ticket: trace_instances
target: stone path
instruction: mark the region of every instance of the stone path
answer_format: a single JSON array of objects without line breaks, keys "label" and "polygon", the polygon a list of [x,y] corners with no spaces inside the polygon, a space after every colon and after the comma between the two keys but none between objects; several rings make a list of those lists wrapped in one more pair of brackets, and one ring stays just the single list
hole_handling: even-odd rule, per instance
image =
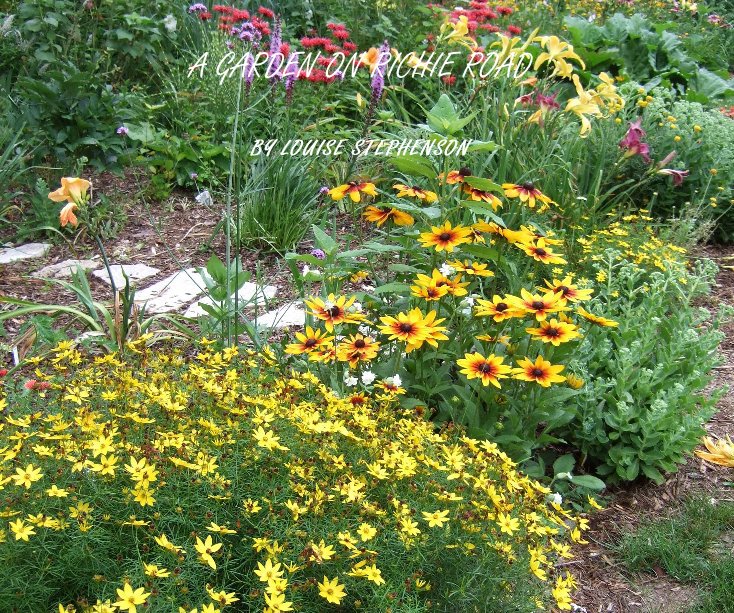
[{"label": "stone path", "polygon": [[[99,259],[82,260],[70,259],[43,267],[32,273],[33,278],[60,279],[70,278],[72,273],[79,268],[89,272],[110,286],[110,271],[117,289],[124,288],[126,275],[135,290],[135,302],[144,306],[148,314],[181,313],[186,317],[194,318],[206,315],[205,306],[215,306],[215,302],[206,293],[207,283],[198,269],[190,268],[179,271],[150,285],[142,286],[141,281],[159,275],[159,269],[143,264],[111,264],[109,273]],[[259,327],[280,328],[305,325],[305,313],[300,302],[291,302],[252,318]],[[238,291],[238,308],[243,309],[265,306],[277,296],[277,288],[269,285],[259,286],[254,283],[246,282]],[[22,245],[0,249],[0,264],[8,264],[27,259],[41,258],[47,255],[52,246],[47,243],[30,243]]]}]

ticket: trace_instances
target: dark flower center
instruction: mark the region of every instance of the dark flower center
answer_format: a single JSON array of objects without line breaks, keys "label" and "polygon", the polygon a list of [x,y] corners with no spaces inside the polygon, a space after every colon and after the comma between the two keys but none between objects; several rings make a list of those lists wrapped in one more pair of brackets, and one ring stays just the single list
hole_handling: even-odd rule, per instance
[{"label": "dark flower center", "polygon": [[438,237],[441,242],[447,242],[452,238],[452,234],[448,232],[442,232]]},{"label": "dark flower center", "polygon": [[333,318],[338,317],[341,313],[340,307],[336,306],[336,305],[332,307],[327,311],[329,315]]},{"label": "dark flower center", "polygon": [[535,251],[536,255],[540,256],[542,257],[547,255],[547,253],[545,249],[541,248],[536,248]]},{"label": "dark flower center", "polygon": [[545,372],[540,368],[536,367],[532,369],[531,373],[533,377],[539,378],[543,376]]},{"label": "dark flower center", "polygon": [[309,348],[313,347],[318,343],[317,339],[313,338],[309,338],[304,344],[305,347]]},{"label": "dark flower center", "polygon": [[463,167],[459,169],[459,174],[464,177],[469,176],[471,176],[471,170],[467,167]]},{"label": "dark flower center", "polygon": [[531,182],[526,182],[521,186],[524,190],[528,191],[532,191],[536,188],[534,188],[534,184]]},{"label": "dark flower center", "polygon": [[559,337],[560,335],[560,331],[556,328],[547,328],[545,331],[546,336],[553,337]]},{"label": "dark flower center", "polygon": [[559,292],[564,296],[568,295],[571,291],[569,287],[565,286],[560,286],[556,288],[556,292]]},{"label": "dark flower center", "polygon": [[409,333],[413,331],[413,325],[409,323],[401,323],[399,327],[399,331],[403,333]]},{"label": "dark flower center", "polygon": [[499,312],[503,312],[508,309],[508,305],[503,302],[501,302],[496,305],[495,310]]},{"label": "dark flower center", "polygon": [[493,373],[493,369],[492,365],[486,362],[485,362],[478,367],[478,371],[484,374],[489,374]]},{"label": "dark flower center", "polygon": [[366,347],[366,344],[364,340],[362,339],[357,339],[354,343],[354,347],[360,349]]},{"label": "dark flower center", "polygon": [[544,302],[535,300],[537,301],[533,301],[531,305],[532,309],[537,310],[541,310],[545,308],[545,306]]}]

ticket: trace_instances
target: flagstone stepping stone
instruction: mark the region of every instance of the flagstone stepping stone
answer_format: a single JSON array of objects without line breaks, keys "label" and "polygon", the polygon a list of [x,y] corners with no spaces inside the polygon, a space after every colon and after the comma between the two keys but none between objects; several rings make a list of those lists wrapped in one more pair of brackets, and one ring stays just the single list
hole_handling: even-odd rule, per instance
[{"label": "flagstone stepping stone", "polygon": [[299,302],[293,302],[282,306],[257,318],[256,323],[258,326],[278,329],[293,326],[301,326],[305,325],[305,312],[301,307]]},{"label": "flagstone stepping stone", "polygon": [[[125,285],[125,280],[123,276],[123,270],[131,282],[139,281],[149,277],[157,275],[160,271],[159,269],[142,264],[133,264],[119,265],[115,264],[110,266],[110,270],[116,289],[123,289]],[[104,282],[111,285],[110,277],[105,267],[92,273],[92,274]]]},{"label": "flagstone stepping stone", "polygon": [[0,249],[0,264],[8,264],[27,259],[38,258],[45,256],[51,248],[51,244],[45,243],[28,243],[28,244]]},{"label": "flagstone stepping stone", "polygon": [[206,286],[203,278],[194,267],[178,272],[146,288],[136,292],[135,303],[146,303],[146,312],[153,314],[177,311],[205,292]]},{"label": "flagstone stepping stone", "polygon": [[48,265],[30,275],[37,278],[56,279],[70,278],[73,272],[80,267],[85,271],[94,270],[100,267],[101,262],[97,260],[84,260],[70,259],[54,264]]},{"label": "flagstone stepping stone", "polygon": [[[251,308],[257,305],[262,305],[266,303],[266,300],[274,298],[277,293],[277,287],[271,286],[258,287],[257,284],[246,282],[237,293],[238,297],[238,308],[242,307]],[[184,314],[185,317],[197,317],[206,314],[201,304],[213,306],[216,302],[208,296],[196,302],[195,302],[188,307]]]}]

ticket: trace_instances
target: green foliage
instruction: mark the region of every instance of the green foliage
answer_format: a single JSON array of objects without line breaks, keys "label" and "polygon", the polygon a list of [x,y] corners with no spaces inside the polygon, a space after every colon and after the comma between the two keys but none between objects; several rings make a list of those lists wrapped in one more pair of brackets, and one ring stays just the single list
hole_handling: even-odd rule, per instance
[{"label": "green foliage", "polygon": [[621,325],[610,332],[589,331],[573,363],[580,371],[588,373],[587,386],[573,400],[577,414],[564,436],[608,482],[636,479],[640,475],[662,483],[664,472],[673,472],[695,446],[704,432],[702,425],[714,413],[716,401],[723,389],[709,397],[703,392],[711,378],[710,371],[716,363],[716,350],[722,335],[718,330],[720,318],[694,306],[694,299],[705,293],[717,270],[710,262],[700,262],[693,274],[681,277],[679,272],[648,272],[636,265],[617,260],[617,254],[609,250],[592,269],[606,273],[606,284],[591,305],[606,304],[606,311]]},{"label": "green foliage", "polygon": [[233,220],[237,226],[233,232],[239,245],[246,248],[257,248],[282,254],[297,246],[313,223],[319,223],[325,212],[319,206],[319,183],[310,175],[304,160],[300,158],[276,157],[270,158],[262,157],[252,163],[240,192],[237,204],[237,220]]},{"label": "green foliage", "polygon": [[681,39],[672,32],[667,24],[653,24],[641,14],[636,14],[629,18],[619,13],[608,19],[603,26],[598,26],[581,17],[566,16],[565,22],[576,50],[586,62],[587,68],[596,72],[606,70],[614,74],[621,73],[644,84],[646,90],[661,84],[695,100],[705,102],[734,96],[734,82],[730,79],[726,68],[721,75],[700,65],[688,54]]}]

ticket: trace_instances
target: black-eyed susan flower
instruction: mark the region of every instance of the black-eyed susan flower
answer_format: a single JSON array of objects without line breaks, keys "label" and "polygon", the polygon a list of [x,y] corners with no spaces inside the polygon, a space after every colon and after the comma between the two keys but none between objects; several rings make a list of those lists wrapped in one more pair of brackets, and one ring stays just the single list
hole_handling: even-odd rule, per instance
[{"label": "black-eyed susan flower", "polygon": [[339,343],[336,350],[338,361],[348,362],[351,368],[356,368],[359,362],[371,361],[377,356],[380,344],[371,337],[360,334],[354,334]]},{"label": "black-eyed susan flower", "polygon": [[457,364],[463,368],[459,371],[469,379],[479,378],[484,386],[491,384],[500,389],[499,379],[506,378],[511,371],[511,367],[503,363],[505,358],[491,354],[486,357],[477,352],[473,353],[466,353],[464,358],[457,360]]},{"label": "black-eyed susan flower", "polygon": [[545,240],[541,239],[533,244],[517,244],[518,247],[535,260],[544,264],[567,264],[566,260],[558,254],[553,252],[547,245]]},{"label": "black-eyed susan flower", "polygon": [[303,302],[310,308],[309,314],[325,322],[325,327],[329,332],[333,332],[334,326],[344,323],[358,323],[364,321],[365,317],[360,313],[350,309],[355,303],[355,297],[347,298],[343,296],[336,297],[334,294],[330,294],[325,301],[318,297],[314,297]]},{"label": "black-eyed susan flower", "polygon": [[462,190],[468,200],[490,204],[493,210],[496,211],[502,207],[502,202],[495,195],[488,191],[473,187],[466,183],[462,186]]},{"label": "black-eyed susan flower", "polygon": [[544,205],[554,204],[551,198],[544,194],[531,182],[526,182],[521,184],[505,183],[501,185],[507,198],[519,198],[520,202],[527,205],[531,208],[535,208],[536,201],[540,202]]},{"label": "black-eyed susan flower", "polygon": [[504,298],[498,295],[494,295],[491,300],[481,299],[477,299],[476,304],[477,304],[475,312],[476,316],[487,316],[492,317],[495,322],[501,322],[514,317],[524,317],[525,311],[517,308],[511,303],[507,297]]},{"label": "black-eyed susan flower", "polygon": [[535,240],[534,234],[523,227],[521,230],[512,230],[508,228],[502,228],[499,234],[511,244],[514,244],[518,246],[532,244]]},{"label": "black-eyed susan flower", "polygon": [[419,240],[423,247],[435,247],[436,251],[440,251],[453,252],[458,245],[471,242],[471,229],[460,225],[453,227],[447,219],[442,226],[432,226],[431,231],[427,232],[421,233]]},{"label": "black-eyed susan flower", "polygon": [[[436,281],[430,278],[427,282],[418,284],[411,286],[411,294],[416,297],[424,299],[428,301],[433,301],[438,300],[449,293],[447,285],[438,285]],[[426,277],[424,274],[420,276]]]},{"label": "black-eyed susan flower", "polygon": [[348,195],[353,202],[358,203],[361,201],[361,193],[374,197],[377,196],[376,188],[374,184],[370,182],[351,182],[335,187],[329,190],[328,194],[336,201],[341,200]]},{"label": "black-eyed susan flower", "polygon": [[580,336],[577,326],[569,323],[562,322],[554,318],[549,321],[541,321],[538,328],[527,328],[526,332],[535,337],[543,342],[557,346]]},{"label": "black-eyed susan flower", "polygon": [[442,172],[438,177],[439,181],[444,182],[447,184],[451,185],[459,183],[463,183],[466,177],[471,175],[471,171],[468,167],[463,167],[458,170],[451,170],[444,176]]},{"label": "black-eyed susan flower", "polygon": [[435,202],[438,198],[437,193],[414,186],[409,186],[402,184],[396,184],[392,187],[398,191],[397,196],[402,197],[406,196],[418,199],[424,202],[429,203]]},{"label": "black-eyed susan flower", "polygon": [[534,362],[528,358],[524,358],[517,363],[519,367],[512,370],[512,373],[515,379],[531,382],[535,382],[544,387],[548,387],[553,383],[560,383],[565,381],[565,377],[559,374],[564,369],[564,365],[554,365],[539,355]]},{"label": "black-eyed susan flower", "polygon": [[534,315],[538,321],[544,321],[548,314],[559,312],[566,308],[560,295],[547,293],[543,295],[537,294],[532,294],[523,288],[521,291],[521,297],[511,296],[507,297],[509,304],[516,309],[525,313]]},{"label": "black-eyed susan flower", "polygon": [[310,326],[306,326],[305,333],[294,333],[298,342],[289,344],[285,350],[286,353],[296,355],[313,352],[317,350],[323,345],[331,343],[334,337],[326,335],[323,331],[311,328]]},{"label": "black-eyed susan flower", "polygon": [[448,294],[459,297],[464,296],[468,293],[466,289],[470,282],[462,282],[462,274],[457,275],[452,278],[444,274],[439,269],[434,269],[430,277],[423,274],[418,274],[415,282],[417,286],[426,287],[436,286],[438,288],[445,288]]},{"label": "black-eyed susan flower", "polygon": [[551,281],[545,280],[547,288],[542,291],[549,291],[560,294],[564,300],[571,302],[586,301],[591,299],[593,289],[581,289],[573,283],[572,275],[566,275],[562,280],[554,279]]},{"label": "black-eyed susan flower", "polygon": [[487,264],[472,262],[466,260],[462,261],[457,260],[447,263],[458,272],[461,272],[471,276],[471,275],[485,277],[494,276],[494,273],[489,269]]},{"label": "black-eyed susan flower", "polygon": [[380,331],[384,334],[389,335],[390,340],[399,340],[407,343],[406,352],[408,353],[419,348],[426,342],[435,347],[438,340],[449,340],[443,333],[447,329],[437,325],[445,320],[441,319],[436,320],[436,312],[431,310],[425,317],[417,307],[406,313],[398,313],[396,317],[386,316],[380,317],[384,325],[379,327]]},{"label": "black-eyed susan flower", "polygon": [[363,213],[363,217],[368,221],[374,223],[379,227],[391,219],[396,226],[409,226],[414,224],[414,218],[409,214],[396,208],[384,207],[368,206]]},{"label": "black-eyed susan flower", "polygon": [[603,327],[615,327],[619,326],[619,323],[613,320],[603,317],[595,315],[591,313],[580,307],[576,307],[576,313],[582,316],[586,320]]}]

